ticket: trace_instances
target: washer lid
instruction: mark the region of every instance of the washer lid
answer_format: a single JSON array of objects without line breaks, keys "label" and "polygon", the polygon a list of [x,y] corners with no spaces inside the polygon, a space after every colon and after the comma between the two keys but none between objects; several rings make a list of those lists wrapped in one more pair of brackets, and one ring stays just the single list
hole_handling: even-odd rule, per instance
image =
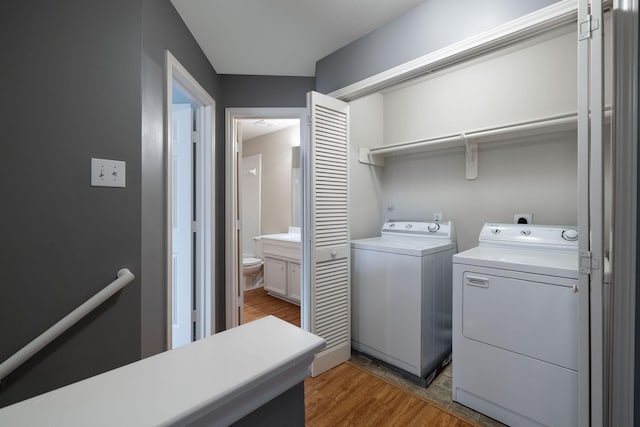
[{"label": "washer lid", "polygon": [[578,278],[578,251],[559,251],[534,248],[523,248],[487,246],[479,246],[459,253],[453,256],[453,263],[515,271],[576,279]]},{"label": "washer lid", "polygon": [[384,236],[366,239],[352,240],[351,243],[352,248],[399,254],[419,257],[451,249],[457,246],[449,240],[390,236],[384,235]]}]

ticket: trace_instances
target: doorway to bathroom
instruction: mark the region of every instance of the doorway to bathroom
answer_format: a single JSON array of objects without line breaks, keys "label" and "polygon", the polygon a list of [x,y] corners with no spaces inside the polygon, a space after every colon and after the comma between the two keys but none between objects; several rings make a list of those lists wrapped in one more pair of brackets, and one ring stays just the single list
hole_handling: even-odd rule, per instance
[{"label": "doorway to bathroom", "polygon": [[274,315],[299,326],[301,315],[301,244],[302,200],[300,143],[304,137],[301,123],[306,117],[306,109],[294,108],[236,108],[227,110],[227,139],[234,142],[227,144],[227,212],[227,230],[237,230],[227,237],[227,329],[267,315]]}]

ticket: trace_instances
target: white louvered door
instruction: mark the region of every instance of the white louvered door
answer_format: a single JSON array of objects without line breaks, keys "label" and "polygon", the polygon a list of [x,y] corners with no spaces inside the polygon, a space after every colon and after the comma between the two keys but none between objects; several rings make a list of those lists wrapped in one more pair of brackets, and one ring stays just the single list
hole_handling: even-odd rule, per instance
[{"label": "white louvered door", "polygon": [[316,92],[309,92],[307,100],[310,118],[310,139],[306,154],[308,199],[305,208],[305,255],[304,275],[309,284],[307,325],[308,330],[327,340],[327,347],[316,355],[312,367],[312,376],[316,376],[349,359],[351,354],[350,273],[350,249],[348,215],[348,159],[349,107],[346,103]]}]

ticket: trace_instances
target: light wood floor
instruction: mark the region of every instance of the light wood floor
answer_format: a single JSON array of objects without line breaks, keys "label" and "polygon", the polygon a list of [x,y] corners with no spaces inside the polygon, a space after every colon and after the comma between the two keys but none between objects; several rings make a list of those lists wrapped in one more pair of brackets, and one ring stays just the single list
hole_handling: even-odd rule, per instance
[{"label": "light wood floor", "polygon": [[[417,394],[363,368],[351,362],[347,362],[315,378],[306,378],[305,383],[305,405],[306,425],[310,427],[341,426],[424,426],[463,427],[477,425],[459,415],[454,414]],[[271,314],[300,327],[300,307],[268,295],[262,288],[244,292],[244,319],[245,323]]]},{"label": "light wood floor", "polygon": [[306,425],[314,427],[337,426],[423,426],[464,427],[476,425],[446,411],[410,392],[368,372],[348,361],[317,377],[305,379],[305,409]]},{"label": "light wood floor", "polygon": [[260,287],[255,289],[244,292],[244,303],[243,307],[244,323],[264,317],[268,315],[272,315],[300,327],[300,307],[298,306],[268,295],[264,288]]}]

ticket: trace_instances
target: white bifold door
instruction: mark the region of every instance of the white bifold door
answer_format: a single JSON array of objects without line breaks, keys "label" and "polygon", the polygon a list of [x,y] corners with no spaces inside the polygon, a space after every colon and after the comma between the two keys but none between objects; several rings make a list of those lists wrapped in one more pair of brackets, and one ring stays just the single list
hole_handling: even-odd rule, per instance
[{"label": "white bifold door", "polygon": [[306,196],[304,205],[303,224],[303,305],[309,309],[303,311],[302,325],[304,329],[316,334],[325,339],[327,347],[316,355],[312,367],[312,376],[316,376],[350,358],[351,348],[350,271],[350,246],[348,216],[348,185],[349,181],[348,164],[349,106],[345,102],[311,91],[306,99],[309,113],[310,138],[302,150]]}]

